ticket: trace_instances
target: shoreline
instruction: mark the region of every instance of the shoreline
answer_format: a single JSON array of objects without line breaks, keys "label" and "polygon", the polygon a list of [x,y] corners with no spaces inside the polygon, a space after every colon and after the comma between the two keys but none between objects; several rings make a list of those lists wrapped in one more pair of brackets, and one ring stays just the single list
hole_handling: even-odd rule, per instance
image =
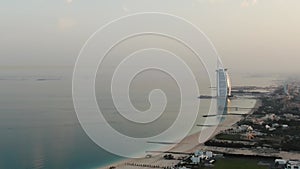
[{"label": "shoreline", "polygon": [[[130,169],[139,168],[138,166],[127,165],[130,164],[148,164],[150,165],[155,163],[155,165],[162,166],[167,166],[172,164],[177,161],[172,160],[168,161],[162,159],[162,154],[158,154],[150,158],[131,159],[127,159],[121,160],[106,166],[100,167],[97,169],[108,169],[113,166],[113,167],[126,169]],[[199,144],[198,138],[201,131],[199,131],[186,137],[177,145],[170,150],[171,151],[177,151],[189,153],[194,152],[197,150],[206,150],[217,151],[218,147],[213,150],[210,149],[213,148],[209,146],[205,146],[202,142],[202,144]],[[227,116],[223,122],[222,121],[222,126],[219,125],[213,133],[208,140],[214,137],[221,132],[228,129],[233,127],[236,123],[243,119],[245,117],[242,115],[237,115],[233,116]],[[255,103],[253,109],[250,110],[244,114],[247,115],[252,114],[255,110],[256,109],[261,106],[261,100],[259,99],[255,99]],[[149,168],[149,169],[152,167],[142,167],[146,169]],[[182,143],[189,143],[187,144],[180,144]]]}]

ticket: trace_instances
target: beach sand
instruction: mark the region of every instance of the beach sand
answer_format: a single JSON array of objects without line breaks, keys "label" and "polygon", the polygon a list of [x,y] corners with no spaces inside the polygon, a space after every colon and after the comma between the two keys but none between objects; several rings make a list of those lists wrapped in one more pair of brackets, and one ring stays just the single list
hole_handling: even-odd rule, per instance
[{"label": "beach sand", "polygon": [[[105,167],[99,169],[107,169],[111,166],[113,166],[117,168],[128,169],[133,169],[142,168],[149,169],[154,167],[142,167],[139,165],[149,165],[162,167],[167,166],[173,166],[171,165],[176,164],[180,161],[176,160],[164,160],[163,158],[163,154],[159,154],[150,158],[132,159],[127,159]],[[188,136],[173,148],[169,151],[187,152],[189,153],[194,152],[201,149],[202,150],[206,148],[203,144],[199,144],[199,132]],[[222,126],[231,126],[238,122],[241,118],[241,116],[230,116],[230,117],[225,119],[225,120],[222,124]],[[217,134],[224,130],[225,130],[231,127],[217,127],[214,133],[211,137],[213,137]],[[181,155],[173,155],[177,157]],[[131,164],[136,164],[136,166],[135,166]],[[127,165],[130,164],[132,165]]]},{"label": "beach sand", "polygon": [[[236,149],[232,148],[207,146],[199,143],[199,136],[200,132],[196,133],[188,136],[173,148],[169,151],[180,152],[185,152],[190,153],[194,152],[198,150],[207,151],[211,151],[223,153],[242,154],[252,155],[256,155],[261,154],[259,155],[279,156],[285,159],[292,159],[299,158],[299,153],[283,152],[276,152],[272,153],[264,154],[248,149]],[[143,168],[147,169],[159,167],[160,168],[177,164],[180,160],[164,160],[163,155],[165,154],[159,154],[150,158],[132,159],[126,159],[122,161],[115,163],[105,167],[99,169],[107,169],[112,166],[117,168],[128,169],[134,169]],[[223,122],[216,129],[210,138],[212,138],[219,133],[230,128],[235,124],[242,119],[243,116],[234,115],[232,116],[227,116]],[[257,100],[254,109],[253,109],[247,113],[250,114],[257,108],[261,105],[261,101]],[[183,155],[174,155],[176,158],[180,156],[185,156]]]}]

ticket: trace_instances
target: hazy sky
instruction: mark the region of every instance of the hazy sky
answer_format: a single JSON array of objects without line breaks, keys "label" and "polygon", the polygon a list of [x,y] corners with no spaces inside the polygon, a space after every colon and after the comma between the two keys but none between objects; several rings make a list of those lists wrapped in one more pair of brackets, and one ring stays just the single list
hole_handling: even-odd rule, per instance
[{"label": "hazy sky", "polygon": [[294,0],[174,0],[96,0],[28,0],[24,1],[8,0],[0,0],[0,51],[1,67],[36,66],[68,66],[72,67],[81,48],[90,35],[103,25],[113,19],[129,14],[139,12],[165,12],[183,17],[199,27],[209,37],[216,47],[226,67],[230,68],[232,72],[287,72],[300,73],[300,0]]}]

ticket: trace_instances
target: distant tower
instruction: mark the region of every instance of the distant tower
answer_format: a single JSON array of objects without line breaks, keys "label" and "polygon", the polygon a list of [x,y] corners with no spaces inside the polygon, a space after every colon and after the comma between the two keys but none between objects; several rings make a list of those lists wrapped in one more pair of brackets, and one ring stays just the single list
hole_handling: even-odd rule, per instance
[{"label": "distant tower", "polygon": [[217,97],[226,97],[227,95],[227,80],[225,71],[227,70],[219,68],[217,71]]},{"label": "distant tower", "polygon": [[232,97],[232,93],[231,90],[232,92],[231,80],[227,70],[226,69],[226,74],[227,80],[226,78],[227,82],[227,95],[228,97]]},{"label": "distant tower", "polygon": [[[217,71],[217,110],[218,114],[227,114],[228,112],[227,106],[228,102],[228,83],[229,85],[227,78],[228,80],[226,69],[220,68],[218,68]],[[220,116],[222,117],[218,120],[222,121],[224,120],[224,116]]]},{"label": "distant tower", "polygon": [[289,86],[286,82],[284,85],[284,92],[288,97],[289,95]]},{"label": "distant tower", "polygon": [[227,69],[223,69],[219,68],[217,71],[217,96],[220,97],[226,97],[224,98],[230,97],[232,96],[231,89],[231,83],[229,75],[227,71]]}]

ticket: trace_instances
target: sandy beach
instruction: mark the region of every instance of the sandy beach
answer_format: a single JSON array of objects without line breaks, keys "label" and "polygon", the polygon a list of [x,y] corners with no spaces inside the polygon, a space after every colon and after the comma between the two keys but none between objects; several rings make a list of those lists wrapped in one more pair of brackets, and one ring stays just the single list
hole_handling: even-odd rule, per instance
[{"label": "sandy beach", "polygon": [[[164,160],[163,158],[163,154],[158,154],[160,155],[152,156],[151,158],[131,159],[126,159],[110,165],[105,167],[99,168],[100,169],[108,169],[113,166],[117,168],[128,169],[132,169],[143,168],[147,169],[154,168],[162,168],[168,166],[170,166],[179,162],[178,160]],[[194,152],[197,150],[206,150],[222,152],[226,152],[230,151],[231,152],[235,151],[236,153],[245,154],[243,153],[249,154],[253,153],[253,152],[242,150],[235,150],[237,149],[229,150],[228,148],[212,147],[206,146],[203,144],[199,144],[199,140],[198,142],[200,132],[197,132],[197,133],[190,135],[185,138],[178,144],[173,148],[169,151],[187,152],[188,153]],[[230,128],[235,124],[242,119],[243,116],[239,115],[235,115],[233,116],[227,116],[223,122],[219,125],[211,136],[210,138],[212,138],[219,133]],[[254,109],[250,110],[247,114],[253,113],[253,111],[261,105],[261,101],[257,99]],[[176,157],[182,156],[184,155],[173,155]]]}]

